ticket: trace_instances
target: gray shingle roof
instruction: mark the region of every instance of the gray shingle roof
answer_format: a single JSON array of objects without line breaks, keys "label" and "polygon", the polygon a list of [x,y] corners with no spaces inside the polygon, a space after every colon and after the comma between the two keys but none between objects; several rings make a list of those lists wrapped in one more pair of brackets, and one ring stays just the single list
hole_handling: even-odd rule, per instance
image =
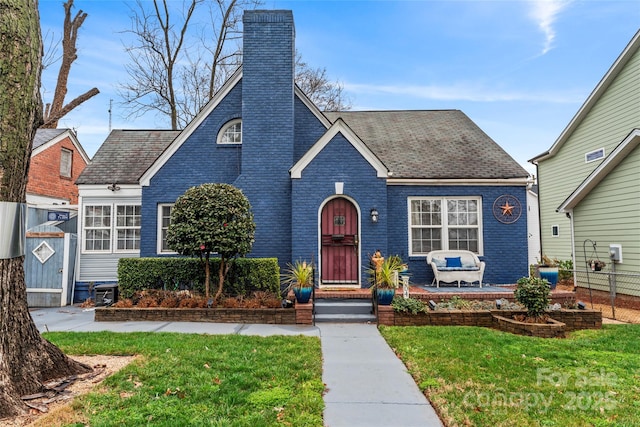
[{"label": "gray shingle roof", "polygon": [[[368,111],[326,112],[326,116],[333,122],[340,117],[390,170],[393,178],[422,179],[503,179],[528,177],[527,171],[521,166],[462,112],[458,110],[429,110],[425,111]],[[76,184],[103,184],[107,183],[138,184],[140,178],[180,132],[167,130],[113,130],[77,180]]]},{"label": "gray shingle roof", "polygon": [[521,178],[529,176],[527,171],[520,165],[460,110],[427,110],[425,111],[364,111],[330,112],[324,113],[332,122],[340,117],[377,156],[393,174],[392,178],[433,179],[480,179]]},{"label": "gray shingle roof", "polygon": [[91,161],[77,179],[75,184],[103,184],[107,183],[130,184],[138,184],[140,178],[158,157],[170,144],[180,132],[171,130],[113,130],[98,150]]},{"label": "gray shingle roof", "polygon": [[45,144],[58,136],[63,133],[70,129],[37,129],[34,137],[33,144],[33,150]]}]

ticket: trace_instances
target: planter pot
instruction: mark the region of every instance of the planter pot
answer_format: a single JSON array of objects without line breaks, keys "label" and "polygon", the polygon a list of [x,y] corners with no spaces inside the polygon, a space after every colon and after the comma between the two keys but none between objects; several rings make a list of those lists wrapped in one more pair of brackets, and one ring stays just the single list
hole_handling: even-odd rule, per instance
[{"label": "planter pot", "polygon": [[545,279],[548,281],[552,290],[556,288],[556,286],[558,279],[558,267],[546,267],[540,266],[539,269],[540,278]]},{"label": "planter pot", "polygon": [[395,295],[395,289],[393,288],[378,288],[377,290],[376,288],[376,293],[379,306],[380,305],[390,305]]},{"label": "planter pot", "polygon": [[293,290],[296,298],[297,303],[305,304],[309,302],[312,293],[313,287],[295,288],[294,286]]}]

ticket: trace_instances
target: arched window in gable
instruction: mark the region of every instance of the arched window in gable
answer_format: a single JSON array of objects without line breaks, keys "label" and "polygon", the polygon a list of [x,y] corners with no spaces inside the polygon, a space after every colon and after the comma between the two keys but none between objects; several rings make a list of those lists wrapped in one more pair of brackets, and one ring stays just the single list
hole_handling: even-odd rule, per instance
[{"label": "arched window in gable", "polygon": [[228,122],[223,126],[218,134],[217,141],[218,144],[242,144],[242,123],[241,119],[235,119]]}]

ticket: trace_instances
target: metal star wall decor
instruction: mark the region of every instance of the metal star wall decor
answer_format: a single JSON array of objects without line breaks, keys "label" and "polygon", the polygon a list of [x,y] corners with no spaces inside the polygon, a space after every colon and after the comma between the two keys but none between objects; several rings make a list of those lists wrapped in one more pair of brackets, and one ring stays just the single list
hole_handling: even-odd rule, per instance
[{"label": "metal star wall decor", "polygon": [[520,217],[522,213],[522,206],[518,198],[512,195],[502,195],[495,199],[493,206],[493,213],[495,218],[499,221],[506,224],[515,223]]}]

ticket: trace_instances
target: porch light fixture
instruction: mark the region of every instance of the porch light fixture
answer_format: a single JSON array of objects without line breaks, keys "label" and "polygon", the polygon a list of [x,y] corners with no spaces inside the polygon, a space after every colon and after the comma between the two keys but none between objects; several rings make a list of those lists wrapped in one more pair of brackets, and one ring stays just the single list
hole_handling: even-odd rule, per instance
[{"label": "porch light fixture", "polygon": [[120,188],[115,182],[107,187],[107,189],[112,191],[113,192],[120,190]]},{"label": "porch light fixture", "polygon": [[379,218],[379,214],[377,210],[378,209],[372,208],[370,212],[371,221],[374,223],[377,223]]}]

